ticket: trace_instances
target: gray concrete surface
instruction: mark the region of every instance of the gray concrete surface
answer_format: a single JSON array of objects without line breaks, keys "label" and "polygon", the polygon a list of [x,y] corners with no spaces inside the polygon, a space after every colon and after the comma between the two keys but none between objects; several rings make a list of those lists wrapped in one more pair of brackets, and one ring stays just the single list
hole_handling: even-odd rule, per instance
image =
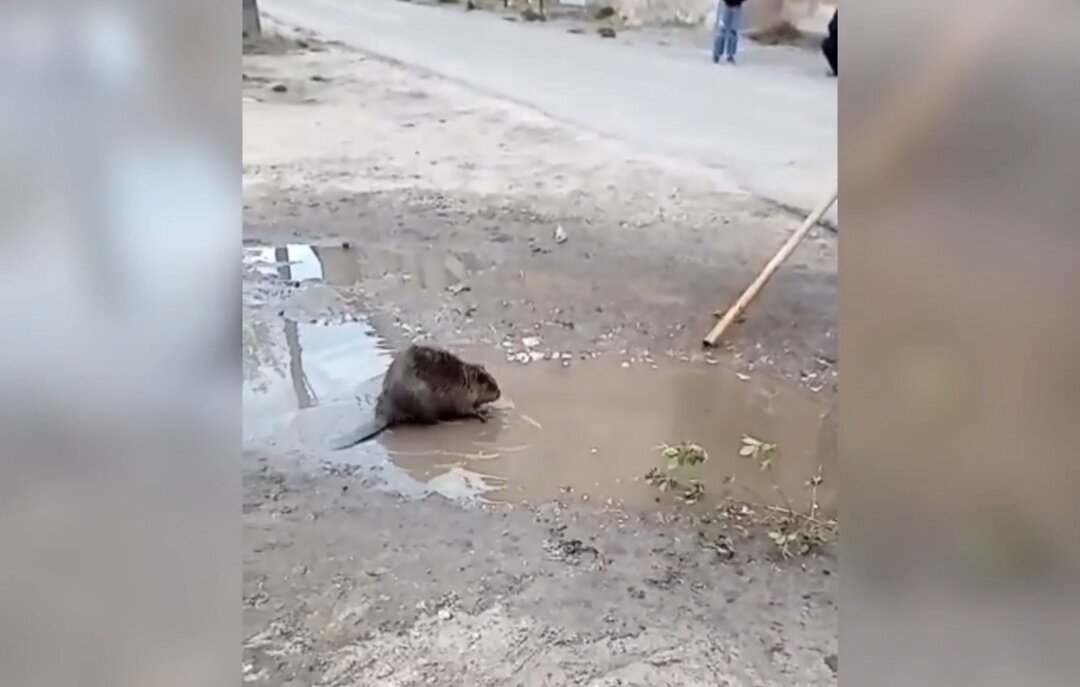
[{"label": "gray concrete surface", "polygon": [[[562,26],[508,22],[492,14],[388,0],[263,0],[263,11],[282,21],[309,28],[320,35],[449,77],[536,109],[561,120],[621,139],[647,152],[690,160],[723,171],[734,185],[762,197],[807,212],[828,194],[837,177],[837,80],[827,78],[824,60],[814,52],[792,48],[759,46],[745,40],[738,67],[716,66],[709,61],[708,35],[698,37],[699,50],[681,50],[637,41],[603,40],[594,35],[570,35]],[[837,223],[838,205],[827,216],[828,222]]]}]

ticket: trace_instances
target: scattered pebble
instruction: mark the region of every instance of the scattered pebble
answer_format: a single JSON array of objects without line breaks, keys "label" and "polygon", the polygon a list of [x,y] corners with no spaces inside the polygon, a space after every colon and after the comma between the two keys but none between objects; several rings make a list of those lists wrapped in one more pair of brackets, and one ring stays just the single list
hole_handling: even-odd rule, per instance
[{"label": "scattered pebble", "polygon": [[542,339],[540,337],[533,336],[529,337],[524,337],[522,340],[522,344],[527,348],[534,348],[538,346],[542,343]]},{"label": "scattered pebble", "polygon": [[558,225],[555,230],[553,236],[556,243],[559,244],[565,243],[568,239],[568,235],[561,225]]},{"label": "scattered pebble", "polygon": [[469,285],[463,283],[459,283],[447,287],[447,291],[452,295],[457,295],[464,292],[472,290]]}]

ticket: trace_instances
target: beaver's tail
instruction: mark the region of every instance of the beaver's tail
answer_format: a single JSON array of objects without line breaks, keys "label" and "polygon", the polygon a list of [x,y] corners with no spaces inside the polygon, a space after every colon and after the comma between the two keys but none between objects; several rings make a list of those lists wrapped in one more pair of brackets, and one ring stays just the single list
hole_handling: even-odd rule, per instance
[{"label": "beaver's tail", "polygon": [[345,449],[373,438],[386,429],[389,425],[386,419],[380,416],[376,416],[374,420],[361,424],[349,433],[338,438],[331,443],[332,450],[340,450]]}]

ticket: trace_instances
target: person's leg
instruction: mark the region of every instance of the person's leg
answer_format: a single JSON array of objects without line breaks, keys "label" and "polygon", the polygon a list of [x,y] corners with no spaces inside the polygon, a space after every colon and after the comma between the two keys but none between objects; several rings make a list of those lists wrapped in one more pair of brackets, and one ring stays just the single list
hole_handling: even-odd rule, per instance
[{"label": "person's leg", "polygon": [[718,8],[716,23],[714,29],[713,62],[718,62],[725,52],[725,47],[727,28],[726,28],[729,9],[726,5]]},{"label": "person's leg", "polygon": [[741,7],[731,7],[727,16],[725,24],[727,30],[726,45],[728,62],[733,62],[736,54],[738,43],[738,34],[741,22]]},{"label": "person's leg", "polygon": [[821,45],[821,49],[829,65],[831,74],[835,77],[838,73],[837,52],[837,42],[835,36],[831,35],[827,35],[823,40]]}]

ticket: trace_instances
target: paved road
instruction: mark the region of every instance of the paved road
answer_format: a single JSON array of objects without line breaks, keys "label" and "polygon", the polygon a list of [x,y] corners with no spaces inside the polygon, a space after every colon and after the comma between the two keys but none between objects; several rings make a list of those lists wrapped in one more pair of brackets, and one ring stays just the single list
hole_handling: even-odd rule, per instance
[{"label": "paved road", "polygon": [[[826,64],[819,54],[790,48],[767,48],[745,41],[742,63],[736,68],[711,64],[705,39],[699,52],[569,34],[562,27],[508,22],[481,12],[464,13],[457,7],[420,6],[394,0],[260,0],[260,8],[278,20],[312,29],[323,36],[441,74],[537,109],[562,120],[620,138],[647,152],[696,161],[727,173],[736,186],[775,201],[808,211],[829,193],[837,175],[837,80],[825,77]],[[836,222],[836,207],[828,218]]]}]

